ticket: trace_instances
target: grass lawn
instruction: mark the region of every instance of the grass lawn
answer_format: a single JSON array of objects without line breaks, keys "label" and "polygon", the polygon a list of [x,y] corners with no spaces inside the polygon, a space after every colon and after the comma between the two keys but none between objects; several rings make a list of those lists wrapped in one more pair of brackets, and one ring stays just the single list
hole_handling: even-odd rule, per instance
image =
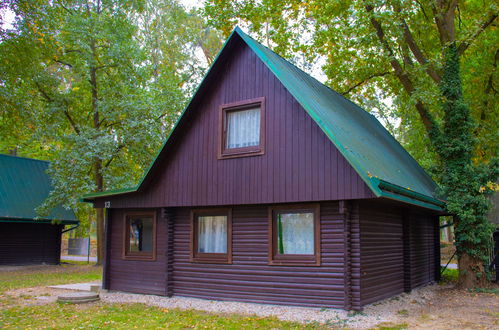
[{"label": "grass lawn", "polygon": [[58,266],[38,266],[26,267],[25,269],[12,271],[2,271],[0,267],[0,299],[4,292],[13,289],[31,287],[52,285],[72,283],[97,281],[102,278],[102,268],[90,265],[81,265],[72,263]]},{"label": "grass lawn", "polygon": [[0,312],[0,327],[13,328],[41,328],[45,327],[52,328],[132,328],[147,329],[166,328],[173,329],[196,328],[220,328],[231,329],[278,328],[282,329],[305,328],[317,328],[312,325],[305,325],[296,323],[279,321],[275,318],[246,317],[234,315],[217,315],[194,311],[187,311],[171,310],[148,306],[141,304],[106,304],[101,302],[85,305],[49,304],[51,305],[15,307]]},{"label": "grass lawn", "polygon": [[281,321],[275,318],[250,317],[237,315],[219,315],[190,310],[186,311],[147,306],[143,304],[109,304],[101,302],[82,305],[52,303],[35,305],[28,303],[27,296],[12,297],[5,292],[9,290],[57,284],[85,282],[101,279],[101,268],[93,266],[73,265],[62,266],[47,266],[16,271],[0,272],[0,328],[59,328],[63,329],[86,328],[138,328],[143,329],[164,328],[173,329],[196,328],[252,329],[256,328],[265,329],[271,328],[288,329],[315,329],[321,327],[316,324],[305,325],[298,323]]}]

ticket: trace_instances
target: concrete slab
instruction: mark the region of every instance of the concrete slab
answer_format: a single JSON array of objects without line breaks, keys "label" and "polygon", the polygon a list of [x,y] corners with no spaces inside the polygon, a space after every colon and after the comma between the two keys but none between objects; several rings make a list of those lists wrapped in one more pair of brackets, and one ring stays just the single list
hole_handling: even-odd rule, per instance
[{"label": "concrete slab", "polygon": [[71,255],[67,255],[65,256],[61,256],[61,261],[84,261],[97,262],[97,257],[78,256]]},{"label": "concrete slab", "polygon": [[101,282],[99,281],[94,281],[96,282],[80,283],[68,284],[60,285],[48,286],[49,288],[62,289],[70,290],[85,291],[89,291],[87,292],[94,291],[96,291],[91,289],[97,286],[101,286]]},{"label": "concrete slab", "polygon": [[76,293],[71,293],[67,294],[59,295],[57,300],[58,302],[67,303],[78,304],[92,302],[96,301],[100,299],[98,293],[78,292]]}]

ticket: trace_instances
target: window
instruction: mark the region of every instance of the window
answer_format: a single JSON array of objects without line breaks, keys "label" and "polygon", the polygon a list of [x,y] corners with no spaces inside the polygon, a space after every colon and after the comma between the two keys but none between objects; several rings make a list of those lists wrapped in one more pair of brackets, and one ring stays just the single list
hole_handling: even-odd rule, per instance
[{"label": "window", "polygon": [[124,228],[124,242],[123,255],[124,259],[141,260],[155,260],[156,252],[156,219],[155,212],[130,212],[125,215]]},{"label": "window", "polygon": [[270,208],[269,213],[269,263],[273,265],[320,265],[320,232],[319,209],[318,205],[311,205],[305,206],[287,206]]},{"label": "window", "polygon": [[232,232],[231,213],[229,209],[208,209],[206,210],[193,210],[191,218],[191,261],[195,262],[216,263],[231,263],[232,255],[232,245],[231,238]]},{"label": "window", "polygon": [[260,155],[264,153],[264,123],[265,113],[264,98],[258,98],[235,103],[228,104],[221,106],[221,113],[220,123],[221,127],[220,138],[220,147],[219,158],[229,158],[256,155]]}]

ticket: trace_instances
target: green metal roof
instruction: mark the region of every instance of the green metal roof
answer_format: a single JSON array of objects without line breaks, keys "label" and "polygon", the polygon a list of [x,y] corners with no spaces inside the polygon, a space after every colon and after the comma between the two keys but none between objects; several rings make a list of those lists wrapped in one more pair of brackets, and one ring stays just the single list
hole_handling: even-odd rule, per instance
[{"label": "green metal roof", "polygon": [[[248,45],[321,128],[376,196],[389,198],[441,211],[445,206],[444,202],[436,198],[435,193],[437,186],[432,179],[384,127],[380,123],[375,117],[364,110],[357,105],[321,83],[286,60],[250,37],[236,27],[220,52],[218,58],[232,38],[238,36]],[[138,186],[121,191],[113,191],[108,194],[129,193],[138,190],[149,172],[151,167]],[[107,196],[105,192],[85,195],[84,200]],[[216,59],[201,85],[205,83],[206,78],[216,64]],[[190,107],[191,102],[184,112]]]},{"label": "green metal roof", "polygon": [[60,206],[53,209],[48,216],[39,220],[35,220],[37,216],[35,209],[42,204],[49,194],[52,189],[50,176],[46,173],[49,163],[44,161],[0,154],[0,221],[4,222],[6,221],[60,221],[65,224],[79,223],[72,211],[67,210]]}]

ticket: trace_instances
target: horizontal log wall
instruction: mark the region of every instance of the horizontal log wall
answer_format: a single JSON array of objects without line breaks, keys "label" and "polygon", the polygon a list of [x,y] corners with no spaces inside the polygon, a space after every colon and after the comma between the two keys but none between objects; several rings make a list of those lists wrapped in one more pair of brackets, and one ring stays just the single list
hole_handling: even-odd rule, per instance
[{"label": "horizontal log wall", "polygon": [[46,264],[59,264],[60,260],[61,244],[61,233],[63,226],[58,225],[35,223],[13,223],[0,223],[0,265],[9,265]]},{"label": "horizontal log wall", "polygon": [[198,263],[190,263],[189,258],[190,245],[189,240],[189,209],[176,209],[175,214],[174,243],[173,288],[174,295],[214,299],[293,305],[344,308],[344,250],[343,217],[339,212],[338,203],[323,203],[321,207],[321,267],[275,266],[268,266],[268,211],[266,206],[241,206],[232,208],[233,226],[233,263],[229,265]]},{"label": "horizontal log wall", "polygon": [[361,264],[361,296],[362,306],[404,292],[403,252],[403,242],[402,211],[398,208],[382,206],[371,203],[360,203],[360,242]]},{"label": "horizontal log wall", "polygon": [[436,233],[439,218],[433,214],[423,213],[413,208],[397,206],[392,203],[384,203],[373,201],[359,202],[360,216],[361,285],[361,306],[404,292],[408,292],[415,288],[435,281],[438,273],[439,256],[438,252],[439,246]]},{"label": "horizontal log wall", "polygon": [[160,212],[157,213],[156,261],[123,260],[122,256],[124,239],[123,237],[124,211],[118,209],[111,212],[109,216],[108,230],[110,239],[107,246],[108,250],[108,263],[106,266],[106,282],[110,290],[149,294],[166,295],[166,272],[167,268],[166,261],[167,227],[166,222],[160,215]]},{"label": "horizontal log wall", "polygon": [[424,285],[435,280],[435,231],[436,221],[434,216],[432,216],[421,214],[411,214],[410,229],[410,248],[411,252],[410,256],[411,268],[411,289]]}]

